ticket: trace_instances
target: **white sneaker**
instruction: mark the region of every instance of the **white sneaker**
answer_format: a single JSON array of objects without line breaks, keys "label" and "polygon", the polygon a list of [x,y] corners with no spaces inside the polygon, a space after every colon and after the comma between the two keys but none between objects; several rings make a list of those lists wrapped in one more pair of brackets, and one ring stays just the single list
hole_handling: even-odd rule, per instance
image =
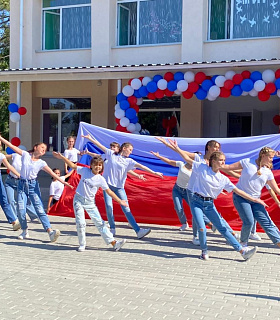
[{"label": "white sneaker", "polygon": [[19,238],[21,240],[30,238],[28,230],[26,229],[27,230],[23,230],[23,232],[18,236],[18,240]]},{"label": "white sneaker", "polygon": [[113,247],[113,248],[115,251],[119,251],[126,242],[126,239],[121,239],[123,240],[118,240]]},{"label": "white sneaker", "polygon": [[244,259],[244,260],[248,260],[257,252],[258,248],[257,246],[255,247],[243,247],[243,252],[241,254]]},{"label": "white sneaker", "polygon": [[147,235],[151,232],[151,229],[149,228],[145,229],[141,228],[137,233],[138,240],[139,239],[141,239]]},{"label": "white sneaker", "polygon": [[12,225],[13,229],[13,231],[16,231],[20,229],[21,227],[19,220],[16,220],[14,224]]},{"label": "white sneaker", "polygon": [[197,246],[201,245],[200,244],[199,238],[195,237],[193,237],[192,243]]},{"label": "white sneaker", "polygon": [[116,234],[116,229],[110,228],[110,231],[114,237]]},{"label": "white sneaker", "polygon": [[249,239],[256,241],[261,241],[261,237],[256,233],[250,233]]},{"label": "white sneaker", "polygon": [[79,252],[84,252],[85,250],[85,246],[78,246],[80,247],[76,250]]},{"label": "white sneaker", "polygon": [[179,229],[179,231],[184,231],[189,228],[189,226],[187,222],[186,224],[182,224],[182,225]]},{"label": "white sneaker", "polygon": [[49,233],[49,237],[51,242],[55,242],[58,238],[60,236],[60,232],[57,228],[56,230],[54,230]]},{"label": "white sneaker", "polygon": [[238,242],[240,239],[240,234],[239,233],[235,233],[233,236],[235,237]]},{"label": "white sneaker", "polygon": [[202,260],[206,260],[204,261],[209,260],[209,256],[207,251],[202,251],[202,253],[199,258]]}]

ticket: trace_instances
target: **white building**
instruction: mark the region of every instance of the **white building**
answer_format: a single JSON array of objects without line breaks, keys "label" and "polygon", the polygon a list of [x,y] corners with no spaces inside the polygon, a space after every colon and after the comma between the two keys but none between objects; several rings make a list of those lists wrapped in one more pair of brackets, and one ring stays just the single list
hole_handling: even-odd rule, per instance
[{"label": "white building", "polygon": [[[267,0],[86,0],[11,0],[11,52],[10,69],[0,72],[1,81],[9,81],[11,85],[11,101],[27,108],[27,115],[22,117],[19,132],[23,144],[28,148],[38,141],[52,142],[53,148],[63,151],[65,137],[76,132],[80,121],[90,122],[97,125],[113,129],[117,126],[114,114],[117,94],[127,83],[129,79],[148,76],[163,75],[167,72],[203,72],[208,76],[223,75],[230,70],[240,74],[244,70],[263,72],[268,69],[275,70],[279,69],[280,35],[280,2]],[[276,94],[264,103],[256,97],[246,96],[219,98],[214,101],[200,100],[195,97],[188,99],[177,95],[173,97],[144,102],[140,107],[139,116],[140,121],[153,134],[165,135],[165,130],[162,126],[162,120],[176,114],[179,123],[176,134],[187,137],[221,137],[277,133],[279,129],[272,121],[274,115],[279,114],[279,99]],[[15,123],[10,124],[10,137],[17,135]]]}]

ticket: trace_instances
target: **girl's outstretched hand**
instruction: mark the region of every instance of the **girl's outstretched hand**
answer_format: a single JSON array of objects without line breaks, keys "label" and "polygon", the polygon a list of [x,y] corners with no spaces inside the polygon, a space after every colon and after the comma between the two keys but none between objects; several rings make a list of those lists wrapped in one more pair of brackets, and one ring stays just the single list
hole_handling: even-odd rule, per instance
[{"label": "girl's outstretched hand", "polygon": [[151,153],[152,154],[157,157],[160,156],[159,153],[160,152],[156,152],[150,151]]},{"label": "girl's outstretched hand", "polygon": [[62,155],[60,152],[57,152],[53,151],[52,153],[54,157],[58,159],[62,159],[63,156]]},{"label": "girl's outstretched hand", "polygon": [[174,139],[175,140],[169,139],[168,140],[172,147],[173,145],[174,148],[178,148],[178,144],[176,140]]},{"label": "girl's outstretched hand", "polygon": [[153,174],[163,179],[163,173],[159,172],[156,172]]},{"label": "girl's outstretched hand", "polygon": [[80,136],[89,140],[96,140],[94,137],[89,134],[85,135],[82,135]]},{"label": "girl's outstretched hand", "polygon": [[268,207],[268,206],[264,201],[260,199],[255,199],[257,200],[256,203],[258,203],[264,206],[264,207]]},{"label": "girl's outstretched hand", "polygon": [[139,179],[143,181],[147,181],[147,180],[144,175],[139,175],[138,178]]},{"label": "girl's outstretched hand", "polygon": [[127,200],[121,200],[119,204],[122,206],[127,207],[128,207],[128,203]]},{"label": "girl's outstretched hand", "polygon": [[72,189],[74,189],[74,186],[73,186],[67,182],[64,184]]}]

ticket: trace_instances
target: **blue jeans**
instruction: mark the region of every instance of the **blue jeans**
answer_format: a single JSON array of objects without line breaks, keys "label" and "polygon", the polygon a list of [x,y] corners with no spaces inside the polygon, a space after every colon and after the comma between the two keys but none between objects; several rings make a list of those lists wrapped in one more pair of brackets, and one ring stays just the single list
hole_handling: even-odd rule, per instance
[{"label": "blue jeans", "polygon": [[91,219],[94,223],[106,244],[109,244],[115,240],[105,223],[101,217],[97,207],[96,206],[94,201],[87,200],[87,199],[77,194],[75,194],[73,202],[74,211],[76,219],[76,225],[79,243],[80,246],[86,246],[86,232],[85,210],[86,210]]},{"label": "blue jeans", "polygon": [[225,237],[228,242],[236,251],[241,251],[242,247],[236,239],[231,233],[229,229],[224,225],[223,221],[214,204],[213,200],[207,201],[204,200],[195,194],[193,194],[192,198],[191,207],[193,216],[196,222],[199,229],[198,231],[200,244],[202,250],[207,251],[206,233],[206,229],[205,224],[203,218],[203,214],[205,214],[207,218],[211,221],[221,234]]},{"label": "blue jeans", "polygon": [[[17,204],[15,198],[16,198],[15,194],[17,191],[19,178],[18,180],[10,175],[8,175],[5,181],[5,185],[7,193],[8,200],[10,204],[14,214],[17,216]],[[26,211],[31,220],[38,218],[38,217],[34,208],[30,200],[27,202]]]},{"label": "blue jeans", "polygon": [[27,229],[26,212],[27,202],[29,198],[33,205],[38,217],[40,220],[45,230],[51,229],[51,225],[49,219],[44,210],[39,187],[36,179],[29,180],[20,178],[18,184],[18,196],[17,200],[18,206],[18,215],[21,226],[23,230]]},{"label": "blue jeans", "polygon": [[179,187],[175,182],[175,184],[172,191],[172,195],[174,206],[176,212],[178,217],[181,224],[186,224],[187,222],[186,216],[183,207],[183,200],[185,200],[189,206],[189,202],[186,188],[183,188]]},{"label": "blue jeans", "polygon": [[[108,221],[111,229],[115,229],[115,223],[113,213],[113,202],[111,197],[104,191],[103,190],[105,205],[107,216]],[[130,210],[129,206],[127,207],[121,206],[122,210],[131,226],[135,231],[137,233],[139,232],[140,228],[135,220]],[[125,190],[122,188],[117,188],[113,186],[109,185],[109,188],[122,200],[127,200],[127,196]]]},{"label": "blue jeans", "polygon": [[9,223],[15,222],[17,220],[17,216],[13,211],[10,204],[9,203],[5,187],[3,183],[1,173],[0,174],[0,204],[7,219]]},{"label": "blue jeans", "polygon": [[263,205],[247,200],[237,194],[233,194],[233,202],[238,212],[243,223],[242,225],[240,242],[247,243],[255,220],[257,221],[269,237],[274,244],[280,243],[280,236],[278,233],[277,228],[271,219],[268,213]]}]

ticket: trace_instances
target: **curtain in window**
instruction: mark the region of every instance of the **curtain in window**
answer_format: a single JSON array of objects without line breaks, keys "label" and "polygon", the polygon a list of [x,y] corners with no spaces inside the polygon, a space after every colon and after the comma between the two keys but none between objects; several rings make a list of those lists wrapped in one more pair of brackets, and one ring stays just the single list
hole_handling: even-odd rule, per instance
[{"label": "curtain in window", "polygon": [[75,7],[73,8],[67,8],[63,9],[62,14],[62,49],[83,48],[91,48],[91,7]]},{"label": "curtain in window", "polygon": [[140,2],[140,8],[139,19],[140,23],[139,28],[139,44],[149,44],[166,43],[181,42],[182,36],[182,0],[154,0],[152,1],[146,1]]},{"label": "curtain in window", "polygon": [[136,44],[137,32],[137,2],[130,2],[132,3],[127,3],[119,4],[118,8],[119,12],[118,24],[119,36],[118,43],[120,46],[123,45],[134,45]]},{"label": "curtain in window", "polygon": [[233,28],[233,38],[244,38],[259,37],[280,36],[280,5],[279,1],[265,0],[238,0],[234,1],[233,20],[234,27]]},{"label": "curtain in window", "polygon": [[45,49],[48,50],[59,49],[60,33],[60,11],[59,9],[55,9],[53,10],[46,10],[45,13]]},{"label": "curtain in window", "polygon": [[43,8],[49,7],[62,6],[71,5],[84,4],[91,3],[91,0],[43,0]]},{"label": "curtain in window", "polygon": [[211,14],[210,19],[210,38],[211,40],[224,39],[226,38],[226,23],[227,1],[223,0],[212,0],[211,3],[210,9]]}]

